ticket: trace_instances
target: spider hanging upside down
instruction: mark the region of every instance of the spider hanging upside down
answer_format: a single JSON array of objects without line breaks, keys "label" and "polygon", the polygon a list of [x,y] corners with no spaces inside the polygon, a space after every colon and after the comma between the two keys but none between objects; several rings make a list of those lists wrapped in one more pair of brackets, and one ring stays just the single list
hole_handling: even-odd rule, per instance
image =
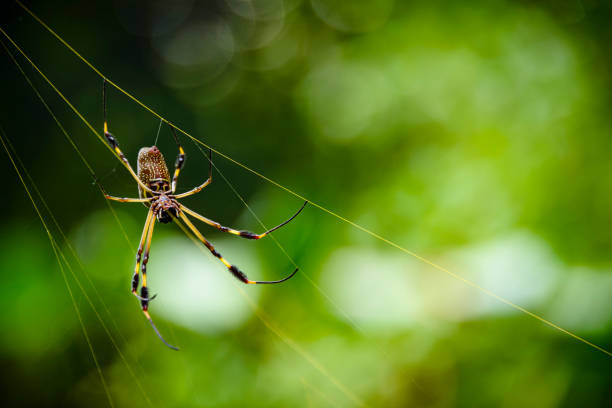
[{"label": "spider hanging upside down", "polygon": [[[178,176],[184,164],[185,158],[185,153],[177,137],[175,129],[171,126],[172,132],[179,151],[175,165],[175,170],[171,181],[163,155],[156,146],[141,148],[138,153],[137,174],[133,170],[123,152],[119,149],[117,141],[113,135],[108,132],[106,113],[106,81],[103,82],[104,133],[105,137],[111,148],[115,151],[138,184],[139,198],[122,198],[108,195],[98,182],[106,199],[123,202],[136,203],[144,203],[149,209],[137,252],[135,270],[132,278],[131,291],[140,301],[142,310],[158,336],[165,345],[175,350],[179,349],[167,343],[161,335],[154,323],[148,311],[149,301],[153,300],[155,296],[149,297],[147,285],[146,267],[149,259],[149,254],[155,222],[166,223],[174,221],[178,223],[182,220],[196,237],[209,249],[212,254],[220,260],[237,279],[246,284],[274,284],[283,282],[294,276],[298,270],[298,267],[288,276],[280,280],[270,281],[252,281],[240,270],[236,266],[229,263],[198,230],[189,219],[186,214],[190,215],[207,224],[222,231],[248,239],[260,239],[291,221],[303,210],[307,202],[292,216],[288,220],[265,232],[260,234],[228,228],[195,212],[181,204],[176,200],[198,193],[212,182],[212,153],[209,149],[209,177],[203,184],[183,193],[175,194]],[[142,268],[142,282],[140,294],[138,296],[139,274]]]}]

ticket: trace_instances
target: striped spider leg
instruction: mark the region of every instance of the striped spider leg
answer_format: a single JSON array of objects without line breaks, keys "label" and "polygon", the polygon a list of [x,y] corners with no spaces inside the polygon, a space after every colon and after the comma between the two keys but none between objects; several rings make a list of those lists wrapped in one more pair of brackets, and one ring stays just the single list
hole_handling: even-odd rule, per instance
[{"label": "striped spider leg", "polygon": [[[147,286],[147,270],[155,222],[166,223],[174,221],[182,227],[184,223],[188,228],[185,232],[191,231],[199,241],[205,245],[215,257],[219,259],[233,276],[245,284],[276,284],[288,280],[297,273],[298,267],[291,274],[280,280],[266,281],[258,281],[250,280],[245,273],[225,259],[201,233],[189,219],[187,214],[221,231],[248,239],[260,239],[293,220],[303,209],[307,203],[306,201],[297,212],[284,222],[261,234],[228,228],[193,211],[180,204],[177,199],[197,194],[212,182],[212,151],[209,149],[209,176],[202,184],[184,193],[175,194],[178,178],[184,164],[186,155],[172,126],[171,130],[179,151],[176,159],[173,177],[171,178],[162,153],[156,146],[144,147],[139,150],[137,164],[137,173],[133,170],[124,154],[120,150],[116,139],[108,130],[106,115],[106,82],[104,82],[103,91],[104,117],[104,133],[107,141],[138,183],[139,198],[118,197],[107,194],[102,185],[98,183],[106,199],[128,203],[142,203],[149,208],[136,256],[136,263],[131,282],[131,291],[140,300],[141,308],[147,319],[162,342],[171,349],[178,350],[178,348],[167,343],[155,325],[148,311],[149,303],[155,296],[149,297],[149,290]],[[142,280],[139,294],[140,273],[142,273]]]}]

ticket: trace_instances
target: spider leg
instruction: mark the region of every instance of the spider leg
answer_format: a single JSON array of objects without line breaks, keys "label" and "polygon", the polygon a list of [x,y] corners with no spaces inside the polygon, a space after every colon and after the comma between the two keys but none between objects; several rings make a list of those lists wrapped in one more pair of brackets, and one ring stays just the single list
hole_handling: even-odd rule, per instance
[{"label": "spider leg", "polygon": [[[146,245],[144,251],[144,255],[142,258],[141,270],[142,272],[142,280],[141,293],[139,298],[141,302],[142,309],[146,312],[148,309],[148,304],[149,300],[148,294],[146,270],[149,259],[150,249],[152,241],[152,237],[156,220],[152,210],[149,211],[150,216],[148,230],[146,233]],[[137,279],[138,266],[140,259],[140,254],[137,254],[137,261],[135,273]],[[137,284],[135,289],[134,286],[134,278],[133,280],[132,287],[132,291],[137,290]],[[143,230],[143,238],[145,234]],[[139,248],[139,252],[143,249]]]},{"label": "spider leg", "polygon": [[140,299],[142,298],[137,294],[139,283],[139,276],[141,261],[142,254],[145,244],[147,236],[153,217],[153,213],[152,209],[149,209],[139,244],[136,256],[136,261],[135,268],[131,283],[131,290],[134,295]]},{"label": "spider leg", "polygon": [[[212,182],[212,151],[213,150],[209,149],[209,176],[207,180],[203,184],[193,189],[183,193],[173,196],[173,198],[177,199],[189,196],[198,193]],[[176,168],[174,178],[178,177],[178,173],[181,169]],[[175,183],[175,179],[173,179],[173,188],[172,192],[174,193]],[[177,158],[177,167],[179,163],[179,158]],[[179,155],[180,158],[180,152]],[[181,165],[182,167],[182,162]]]},{"label": "spider leg", "polygon": [[[153,211],[151,209],[147,218],[149,222],[148,230],[146,233],[146,247],[144,251],[144,255],[142,259],[142,280],[141,293],[139,297],[143,313],[162,342],[168,347],[174,350],[179,350],[178,348],[169,344],[163,337],[154,323],[148,311],[148,304],[155,296],[151,298],[148,297],[148,292],[146,276],[146,266],[148,262],[154,227],[156,219],[153,215]],[[136,271],[132,283],[132,289],[133,293],[137,290],[138,278],[138,265],[140,256],[138,253],[137,260]],[[142,237],[141,239],[141,247],[139,247],[139,253],[142,249]],[[143,230],[143,239],[145,234]]]},{"label": "spider leg", "polygon": [[[179,212],[179,216],[192,232],[209,250],[217,258],[226,266],[232,275],[245,284],[274,284],[283,282],[289,279],[295,275],[299,268],[297,268],[288,276],[280,280],[270,281],[255,281],[249,280],[245,273],[239,270],[236,266],[229,263],[220,253],[216,251],[213,245],[207,240],[204,237],[183,212]],[[184,226],[177,222],[181,228]],[[174,221],[178,221],[176,217]]]},{"label": "spider leg", "polygon": [[184,164],[185,158],[185,154],[184,150],[181,145],[177,136],[175,128],[171,126],[172,133],[178,148],[179,152],[175,164],[175,169],[172,181],[171,188],[172,193],[176,192],[177,181],[181,170]]},{"label": "spider leg", "polygon": [[242,237],[248,239],[253,239],[255,240],[260,239],[290,222],[302,211],[308,202],[306,200],[301,208],[293,215],[288,219],[282,223],[274,227],[263,233],[259,234],[247,231],[234,229],[223,226],[215,221],[211,220],[180,204],[179,205],[182,210],[190,215],[211,226],[221,231],[225,232]]},{"label": "spider leg", "polygon": [[108,130],[107,118],[106,97],[106,78],[103,81],[103,100],[104,122],[104,135],[108,143],[113,150],[118,156],[122,162],[123,165],[127,168],[131,175],[137,182],[143,190],[153,194],[153,191],[140,180],[129,163],[129,162],[124,154],[119,148],[118,143],[116,139]]},{"label": "spider leg", "polygon": [[112,196],[108,194],[100,182],[95,174],[94,175],[94,180],[102,192],[105,198],[109,200],[117,201],[121,202],[136,203],[138,202],[143,203],[151,201],[154,197],[142,198],[138,198],[120,197]]},{"label": "spider leg", "polygon": [[143,203],[151,201],[154,197],[142,198],[137,198],[119,197],[111,196],[107,194],[104,195],[106,199],[115,201],[131,203]]}]

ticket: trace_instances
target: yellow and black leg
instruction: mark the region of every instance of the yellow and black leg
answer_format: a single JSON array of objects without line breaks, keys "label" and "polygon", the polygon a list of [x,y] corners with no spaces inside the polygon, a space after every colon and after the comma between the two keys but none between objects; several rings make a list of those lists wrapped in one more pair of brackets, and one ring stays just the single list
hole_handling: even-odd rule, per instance
[{"label": "yellow and black leg", "polygon": [[280,228],[288,223],[298,216],[307,204],[307,200],[298,211],[288,219],[282,223],[260,234],[257,234],[249,231],[232,229],[233,228],[226,227],[216,222],[205,217],[186,207],[179,203],[181,210],[203,222],[223,232],[225,232],[242,237],[242,238],[258,240],[264,237],[270,233]]},{"label": "yellow and black leg", "polygon": [[93,176],[95,182],[98,186],[102,192],[105,198],[109,200],[130,203],[143,203],[150,202],[154,197],[141,198],[119,197],[109,195],[104,188],[100,182],[95,174]]},{"label": "yellow and black leg", "polygon": [[154,197],[142,198],[137,198],[121,197],[111,196],[105,193],[104,194],[105,198],[110,200],[129,203],[143,203],[150,202],[153,198]]},{"label": "yellow and black leg", "polygon": [[[156,219],[153,216],[150,222],[146,239],[146,245],[142,259],[142,264],[141,268],[142,272],[142,280],[141,293],[139,298],[141,302],[142,308],[146,315],[148,308],[148,304],[150,300],[147,285],[147,279],[146,270],[149,259],[150,250],[152,239],[152,237]],[[140,257],[137,255],[137,259]],[[149,212],[152,214],[152,211]],[[134,289],[134,286],[131,287]]]},{"label": "yellow and black leg", "polygon": [[134,295],[140,299],[140,296],[138,295],[139,277],[141,262],[142,255],[148,235],[149,230],[154,218],[153,213],[151,209],[149,209],[139,244],[136,257],[136,262],[134,272],[131,283],[131,290]]},{"label": "yellow and black leg", "polygon": [[175,164],[175,169],[172,181],[171,190],[173,194],[176,191],[177,181],[181,170],[184,165],[185,159],[185,153],[183,148],[180,143],[174,127],[171,127],[172,133],[178,149],[179,151]]},{"label": "yellow and black leg", "polygon": [[[193,189],[183,193],[173,196],[177,199],[189,196],[198,193],[212,182],[212,151],[213,150],[209,149],[209,174],[208,179],[204,183],[197,187]],[[184,151],[180,145],[175,133],[174,136],[178,146],[179,146],[179,155],[176,162],[175,171],[172,184],[172,193],[174,193],[176,188],[176,179],[177,179],[184,162]]]},{"label": "yellow and black leg", "polygon": [[182,211],[179,216],[195,236],[208,248],[210,252],[226,266],[232,275],[245,284],[274,284],[283,282],[289,279],[295,275],[299,268],[297,268],[288,276],[280,280],[270,281],[253,281],[248,278],[245,273],[240,270],[236,266],[229,263],[220,253],[216,251],[213,245],[207,240],[204,237],[199,231],[191,222]]},{"label": "yellow and black leg", "polygon": [[[132,280],[132,293],[140,300],[142,310],[145,316],[162,342],[168,347],[174,350],[179,350],[178,348],[168,343],[163,337],[153,322],[148,310],[149,301],[155,299],[155,294],[153,297],[149,297],[147,282],[146,268],[148,263],[154,227],[156,220],[152,210],[150,210],[141,239],[137,254],[135,271]],[[137,293],[139,277],[139,270],[141,266],[142,272],[142,283],[140,297]],[[142,255],[142,265],[141,262],[141,253]]]},{"label": "yellow and black leg", "polygon": [[108,130],[107,114],[106,101],[106,78],[103,81],[103,101],[104,123],[104,135],[109,145],[122,162],[122,163],[128,170],[132,176],[139,185],[143,190],[152,193],[154,192],[140,180],[129,163],[128,159],[126,157],[119,147],[116,139]]}]

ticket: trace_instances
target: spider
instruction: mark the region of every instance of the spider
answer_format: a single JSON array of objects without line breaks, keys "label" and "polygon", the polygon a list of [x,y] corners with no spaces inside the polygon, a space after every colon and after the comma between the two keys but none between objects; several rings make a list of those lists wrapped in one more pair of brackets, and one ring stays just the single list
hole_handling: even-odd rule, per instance
[{"label": "spider", "polygon": [[[167,343],[154,323],[148,311],[149,302],[154,299],[156,295],[149,297],[146,269],[149,258],[153,232],[156,221],[163,223],[175,222],[180,223],[179,218],[208,250],[225,265],[231,274],[245,284],[276,284],[288,280],[297,273],[298,268],[285,278],[272,281],[254,281],[249,279],[246,274],[225,259],[191,222],[187,214],[219,230],[248,239],[257,240],[262,238],[293,220],[306,206],[307,200],[297,212],[284,222],[260,234],[226,227],[201,215],[179,203],[178,199],[198,193],[212,182],[212,151],[209,149],[209,175],[206,181],[193,189],[179,194],[175,193],[179,174],[184,164],[186,155],[172,126],[171,130],[179,152],[176,160],[174,173],[171,180],[162,152],[155,146],[145,147],[139,149],[136,174],[124,154],[119,148],[117,140],[108,130],[106,102],[106,79],[103,83],[104,133],[107,142],[120,158],[138,185],[139,198],[116,197],[107,194],[102,185],[98,183],[106,199],[128,203],[142,203],[149,208],[137,251],[135,268],[131,283],[131,293],[140,300],[142,310],[160,340],[171,349],[178,350],[178,348]],[[142,273],[142,283],[139,296],[138,292],[140,269]]]}]

